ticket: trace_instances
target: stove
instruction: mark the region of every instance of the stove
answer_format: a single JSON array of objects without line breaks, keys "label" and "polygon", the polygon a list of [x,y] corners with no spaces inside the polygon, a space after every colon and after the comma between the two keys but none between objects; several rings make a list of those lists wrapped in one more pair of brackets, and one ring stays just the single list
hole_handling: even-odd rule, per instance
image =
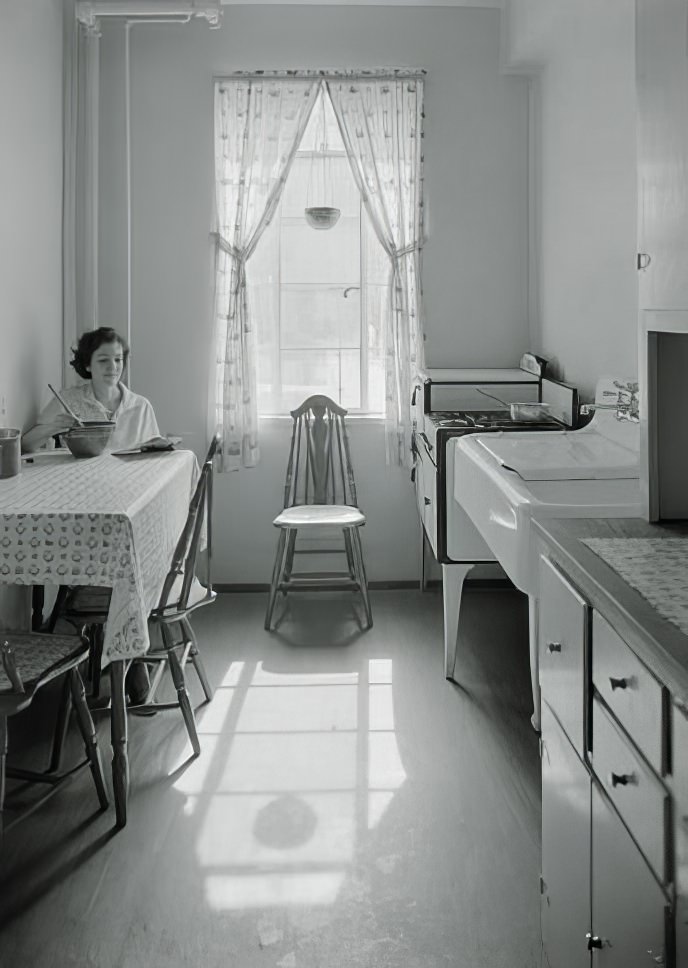
[{"label": "stove", "polygon": [[[442,566],[444,621],[445,676],[453,679],[461,592],[464,579],[476,563],[496,563],[495,555],[469,516],[455,499],[455,468],[450,441],[465,435],[562,431],[574,426],[578,415],[578,399],[576,390],[543,377],[544,360],[539,373],[526,353],[526,370],[440,371],[417,383],[412,402],[415,406],[413,443],[414,465],[412,473],[423,536],[421,587],[425,584],[425,546],[429,545],[435,558]],[[511,419],[510,402],[540,402],[548,405],[551,417],[530,421]],[[487,409],[485,396],[501,401],[502,407]]]}]

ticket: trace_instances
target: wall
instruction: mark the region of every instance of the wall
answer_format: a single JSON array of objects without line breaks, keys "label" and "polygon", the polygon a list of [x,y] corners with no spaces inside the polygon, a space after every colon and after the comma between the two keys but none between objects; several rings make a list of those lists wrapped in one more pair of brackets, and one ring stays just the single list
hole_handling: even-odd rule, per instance
[{"label": "wall", "polygon": [[[24,428],[32,422],[47,392],[46,383],[61,380],[62,358],[62,6],[60,0],[25,0],[21,3],[0,4],[0,114],[3,146],[0,152],[0,390],[0,418],[9,426]],[[24,589],[0,586],[0,620],[3,628],[21,627],[23,610],[29,605]]]},{"label": "wall", "polygon": [[506,19],[505,60],[510,69],[531,70],[537,79],[533,99],[535,130],[535,193],[534,202],[538,300],[533,305],[531,345],[556,363],[561,376],[581,388],[589,399],[599,374],[633,375],[637,373],[636,185],[634,0],[510,0]]},{"label": "wall", "polygon": [[[527,275],[526,271],[527,85],[521,78],[499,75],[499,11],[483,9],[339,6],[234,6],[226,8],[223,27],[214,31],[201,23],[184,26],[139,25],[131,28],[133,250],[132,384],[152,399],[164,430],[182,432],[199,454],[205,443],[206,388],[210,339],[210,228],[213,194],[212,76],[238,69],[408,67],[427,69],[425,163],[429,239],[423,255],[428,365],[512,365],[528,345]],[[283,422],[261,422],[263,460],[258,469],[219,477],[216,489],[216,579],[221,582],[267,582],[270,574],[276,534],[269,524],[279,508],[289,428]],[[385,467],[382,426],[376,421],[351,421],[352,448],[360,499],[368,518],[363,540],[371,580],[411,579],[418,575],[418,523],[408,471]],[[123,28],[109,23],[104,30],[101,51],[101,104],[100,321],[120,325],[126,311],[123,265]]]},{"label": "wall", "polygon": [[3,3],[0,7],[0,109],[3,149],[0,153],[0,332],[0,395],[6,399],[8,425],[22,427],[33,419],[45,393],[47,381],[61,381],[62,357],[62,54],[62,5],[60,0],[25,0],[21,3]]}]

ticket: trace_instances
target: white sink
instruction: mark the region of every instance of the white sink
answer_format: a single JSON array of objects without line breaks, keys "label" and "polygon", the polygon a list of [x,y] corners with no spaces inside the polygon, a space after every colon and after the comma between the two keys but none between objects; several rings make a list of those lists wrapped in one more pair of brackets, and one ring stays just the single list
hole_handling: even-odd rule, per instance
[{"label": "white sink", "polygon": [[[540,700],[538,646],[538,564],[532,536],[532,518],[573,517],[642,517],[636,427],[619,427],[609,419],[598,421],[599,431],[592,427],[572,432],[540,434],[525,433],[470,435],[451,439],[454,480],[453,495],[516,587],[529,595],[529,633],[531,680],[534,709],[532,724],[540,730]],[[453,603],[457,616],[459,606]]]},{"label": "white sink", "polygon": [[[642,514],[637,464],[628,464],[622,473],[636,473],[631,477],[610,478],[602,475],[585,479],[524,480],[518,472],[500,463],[492,448],[498,450],[497,441],[489,441],[489,447],[485,447],[485,437],[471,435],[449,441],[454,447],[454,498],[465,511],[516,587],[529,594],[536,594],[534,583],[537,569],[532,548],[530,520],[534,517],[636,517]],[[513,449],[519,434],[514,434],[500,442]],[[542,475],[551,472],[541,463],[533,472]],[[531,441],[521,441],[526,452]],[[552,443],[553,434],[549,434],[547,443]],[[537,448],[546,443],[540,439]],[[583,472],[579,463],[577,473]]]}]

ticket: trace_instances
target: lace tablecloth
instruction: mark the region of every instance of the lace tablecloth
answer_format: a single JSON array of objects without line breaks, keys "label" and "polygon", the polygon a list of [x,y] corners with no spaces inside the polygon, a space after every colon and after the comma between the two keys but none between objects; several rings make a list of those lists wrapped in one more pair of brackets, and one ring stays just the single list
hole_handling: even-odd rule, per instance
[{"label": "lace tablecloth", "polygon": [[87,460],[58,456],[40,458],[33,464],[24,464],[18,477],[0,480],[0,583],[27,585],[48,583],[66,585],[93,585],[113,588],[103,650],[104,660],[125,659],[145,653],[149,646],[147,615],[157,601],[178,538],[186,519],[191,492],[199,472],[194,454],[188,450],[118,458],[109,454]]},{"label": "lace tablecloth", "polygon": [[591,538],[584,539],[584,543],[648,601],[662,617],[676,625],[684,634],[688,635],[688,538]]}]

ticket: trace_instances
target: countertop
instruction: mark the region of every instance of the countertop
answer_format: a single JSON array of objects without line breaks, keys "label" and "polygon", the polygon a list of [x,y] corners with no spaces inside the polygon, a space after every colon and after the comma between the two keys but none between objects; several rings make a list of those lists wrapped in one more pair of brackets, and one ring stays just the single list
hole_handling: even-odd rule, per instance
[{"label": "countertop", "polygon": [[641,518],[593,519],[565,519],[533,520],[535,538],[545,544],[549,556],[559,565],[591,605],[598,609],[657,678],[667,686],[677,702],[688,705],[688,636],[677,625],[663,617],[647,599],[583,542],[587,539],[685,539],[688,543],[688,522],[651,524]]}]

